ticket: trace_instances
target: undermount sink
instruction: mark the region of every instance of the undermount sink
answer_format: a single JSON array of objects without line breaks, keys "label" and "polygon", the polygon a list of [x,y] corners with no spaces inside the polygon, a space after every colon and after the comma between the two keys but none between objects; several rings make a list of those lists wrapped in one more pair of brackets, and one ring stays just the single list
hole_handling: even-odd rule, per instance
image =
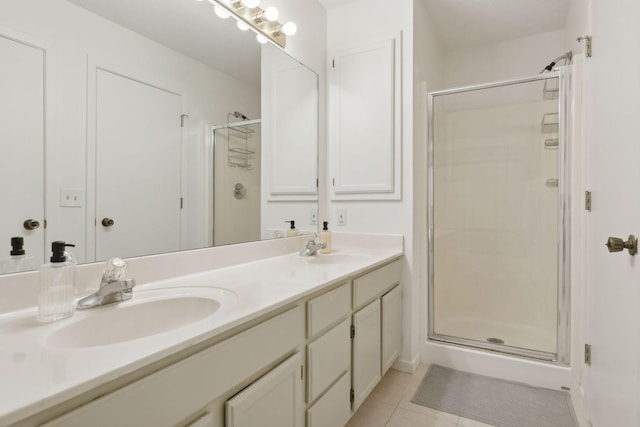
[{"label": "undermount sink", "polygon": [[341,253],[319,254],[309,258],[307,262],[314,264],[342,264],[356,262],[360,262],[370,257],[366,255],[349,253]]},{"label": "undermount sink", "polygon": [[144,338],[191,325],[215,315],[224,305],[237,299],[237,295],[229,290],[203,287],[190,287],[188,288],[167,288],[134,292],[133,298],[128,301],[78,312],[71,319],[63,320],[66,324],[49,335],[46,340],[47,345],[59,348],[81,348],[110,345]]}]

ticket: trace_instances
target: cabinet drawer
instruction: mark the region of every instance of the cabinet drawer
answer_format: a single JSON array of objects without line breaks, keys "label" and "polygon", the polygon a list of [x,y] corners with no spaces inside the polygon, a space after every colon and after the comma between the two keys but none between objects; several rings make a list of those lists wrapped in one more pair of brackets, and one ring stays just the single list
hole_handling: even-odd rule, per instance
[{"label": "cabinet drawer", "polygon": [[373,299],[379,296],[387,290],[391,288],[400,281],[401,271],[400,259],[393,262],[353,280],[353,308],[357,309]]},{"label": "cabinet drawer", "polygon": [[307,411],[307,427],[340,427],[345,425],[351,416],[350,389],[350,381],[349,372],[345,372],[342,376],[329,390],[326,394]]},{"label": "cabinet drawer", "polygon": [[351,361],[350,348],[350,325],[349,318],[345,320],[330,330],[308,346],[308,371],[307,394],[309,403],[313,402],[331,384],[345,372],[349,370],[349,366]]},{"label": "cabinet drawer", "polygon": [[296,307],[179,362],[115,391],[45,424],[46,427],[57,426],[73,427],[102,426],[136,427],[141,426],[173,426],[205,407],[208,403],[232,389],[247,378],[274,363],[296,347],[304,339],[303,312],[300,307]]},{"label": "cabinet drawer", "polygon": [[311,300],[307,304],[308,332],[308,337],[310,338],[349,314],[351,303],[350,283],[346,283],[338,288]]}]

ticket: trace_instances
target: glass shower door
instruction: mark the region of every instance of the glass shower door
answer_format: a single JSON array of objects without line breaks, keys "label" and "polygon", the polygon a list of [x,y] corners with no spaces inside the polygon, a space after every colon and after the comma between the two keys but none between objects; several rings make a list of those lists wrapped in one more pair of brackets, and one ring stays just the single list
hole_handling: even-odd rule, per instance
[{"label": "glass shower door", "polygon": [[563,269],[564,167],[564,144],[560,122],[561,112],[559,74],[554,74],[511,82],[431,93],[430,184],[430,338],[555,361],[558,350],[559,298]]}]

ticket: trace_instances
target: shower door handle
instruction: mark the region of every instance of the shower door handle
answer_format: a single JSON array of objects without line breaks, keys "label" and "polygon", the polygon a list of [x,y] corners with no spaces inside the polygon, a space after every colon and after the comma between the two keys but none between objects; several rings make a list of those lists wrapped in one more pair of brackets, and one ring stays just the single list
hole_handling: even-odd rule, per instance
[{"label": "shower door handle", "polygon": [[637,240],[634,235],[629,235],[627,242],[623,241],[623,239],[614,237],[609,237],[606,244],[609,252],[618,252],[628,249],[629,255],[633,256],[638,253],[638,244]]}]

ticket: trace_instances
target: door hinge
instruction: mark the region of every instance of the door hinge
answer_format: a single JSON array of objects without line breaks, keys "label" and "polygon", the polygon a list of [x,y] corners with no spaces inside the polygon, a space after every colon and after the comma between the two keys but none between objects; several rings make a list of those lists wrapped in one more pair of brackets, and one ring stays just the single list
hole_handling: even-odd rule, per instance
[{"label": "door hinge", "polygon": [[592,206],[592,195],[590,191],[585,191],[585,210],[591,212]]},{"label": "door hinge", "polygon": [[335,188],[335,178],[332,178],[332,184]]},{"label": "door hinge", "polygon": [[300,369],[301,376],[301,380],[305,379],[304,378],[304,367],[305,366],[301,365],[301,371]]},{"label": "door hinge", "polygon": [[351,388],[350,391],[350,402],[353,403],[355,399],[355,392],[353,388]]},{"label": "door hinge", "polygon": [[355,336],[355,326],[353,325],[351,325],[350,333],[350,337],[352,340]]},{"label": "door hinge", "polygon": [[588,35],[584,35],[579,37],[576,40],[579,42],[585,41],[585,56],[588,58],[592,57],[592,37]]},{"label": "door hinge", "polygon": [[45,218],[43,221],[43,225],[46,230],[47,227],[47,221]]},{"label": "door hinge", "polygon": [[185,127],[184,126],[185,119],[189,117],[188,115],[184,114],[183,113],[180,117],[180,118],[181,127]]},{"label": "door hinge", "polygon": [[184,204],[184,200],[183,197],[180,197],[180,209],[183,209]]},{"label": "door hinge", "polygon": [[592,356],[591,349],[591,345],[589,344],[585,344],[584,349],[584,362],[585,364],[590,366],[591,364]]},{"label": "door hinge", "polygon": [[332,68],[335,68],[335,60],[336,59],[332,60]]},{"label": "door hinge", "polygon": [[316,179],[316,187],[319,188],[319,179]]}]

